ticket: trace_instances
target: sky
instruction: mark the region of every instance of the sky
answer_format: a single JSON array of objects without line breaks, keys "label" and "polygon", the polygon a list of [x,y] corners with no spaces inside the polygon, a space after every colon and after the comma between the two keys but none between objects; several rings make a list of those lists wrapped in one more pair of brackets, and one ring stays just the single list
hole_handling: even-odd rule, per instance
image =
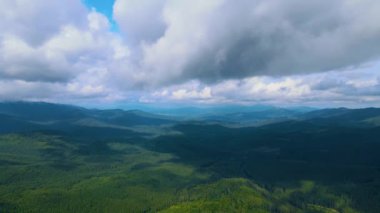
[{"label": "sky", "polygon": [[254,105],[260,104],[282,106],[347,107],[380,107],[380,2],[371,0],[333,0],[327,1],[305,0],[191,0],[65,0],[0,0],[0,86],[0,101],[41,101],[85,105],[109,106],[132,103],[154,105],[226,105],[231,104]]},{"label": "sky", "polygon": [[82,0],[83,4],[87,5],[85,6],[92,10],[96,10],[97,12],[102,14],[102,15],[106,16],[110,24],[110,30],[116,32],[118,32],[119,31],[118,26],[114,19],[113,18],[113,6],[115,2],[115,0]]}]

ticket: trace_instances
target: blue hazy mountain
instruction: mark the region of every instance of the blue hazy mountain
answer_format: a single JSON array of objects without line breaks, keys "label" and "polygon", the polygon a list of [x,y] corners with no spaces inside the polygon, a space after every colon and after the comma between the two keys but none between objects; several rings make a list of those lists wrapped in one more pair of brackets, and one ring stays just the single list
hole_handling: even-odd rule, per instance
[{"label": "blue hazy mountain", "polygon": [[156,126],[172,124],[176,122],[176,120],[167,117],[144,112],[137,110],[130,110],[126,111],[122,110],[104,110],[88,109],[74,106],[39,102],[6,102],[4,103],[0,103],[0,114],[1,118],[0,125],[0,132],[17,130],[20,131],[26,130],[30,131],[43,130],[64,130],[77,129],[86,127],[116,129],[124,129],[128,127],[142,126]]}]

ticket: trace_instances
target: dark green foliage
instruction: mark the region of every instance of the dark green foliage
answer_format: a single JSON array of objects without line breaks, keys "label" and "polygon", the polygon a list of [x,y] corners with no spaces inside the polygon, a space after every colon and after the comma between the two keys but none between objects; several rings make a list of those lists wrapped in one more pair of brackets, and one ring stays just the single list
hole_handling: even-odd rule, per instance
[{"label": "dark green foliage", "polygon": [[[303,212],[320,213],[380,212],[380,128],[373,124],[380,115],[376,109],[355,111],[343,109],[310,113],[295,120],[284,121],[258,127],[230,128],[201,121],[179,123],[165,117],[148,114],[138,111],[106,110],[93,110],[61,105],[8,103],[0,106],[0,189],[0,212],[242,212],[299,213]],[[36,112],[32,116],[28,108]]]}]

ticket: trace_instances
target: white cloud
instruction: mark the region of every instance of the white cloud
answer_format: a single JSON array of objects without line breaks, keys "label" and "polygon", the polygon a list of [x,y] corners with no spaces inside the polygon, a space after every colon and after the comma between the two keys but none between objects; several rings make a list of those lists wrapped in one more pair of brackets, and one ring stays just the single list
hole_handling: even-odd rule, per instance
[{"label": "white cloud", "polygon": [[166,0],[156,0],[152,1],[140,0],[117,0],[114,5],[114,17],[116,21],[117,21],[122,32],[125,33],[127,42],[133,45],[138,45],[142,42],[153,42],[164,34],[166,27],[161,13],[165,4]]},{"label": "white cloud", "polygon": [[[213,104],[217,103],[226,104],[270,104],[283,106],[296,105],[306,105],[330,107],[337,106],[380,106],[380,84],[377,80],[379,74],[373,69],[357,69],[347,72],[336,71],[325,73],[301,75],[288,77],[251,77],[238,80],[228,80],[213,84],[206,84],[199,81],[193,81],[164,88],[145,95],[143,98],[145,102],[181,102],[197,104],[198,103],[206,103]],[[361,75],[362,77],[356,79],[351,77]]]},{"label": "white cloud", "polygon": [[212,98],[211,91],[212,90],[208,87],[206,87],[199,91],[195,90],[180,89],[172,92],[172,98],[176,100],[189,100],[194,99],[201,100],[208,99]]},{"label": "white cloud", "polygon": [[235,103],[250,104],[254,103],[315,105],[322,104],[351,105],[360,104],[375,105],[380,103],[379,63],[380,51],[380,25],[376,22],[379,18],[380,5],[377,1],[335,0],[329,2],[292,0],[244,0],[240,1],[224,0],[195,0],[191,1],[173,0],[116,0],[114,7],[114,17],[119,26],[121,32],[113,32],[106,16],[84,6],[80,0],[34,0],[2,0],[0,4],[0,99],[46,100],[77,103],[81,101],[110,102],[124,101],[214,103]]},{"label": "white cloud", "polygon": [[61,1],[57,0],[46,1],[38,0],[32,2],[19,0],[13,1],[4,0],[0,4],[0,12],[4,17],[0,22],[2,33],[0,37],[0,100],[44,100],[48,101],[69,102],[75,100],[115,101],[125,97],[113,85],[113,70],[119,70],[128,59],[130,53],[120,36],[109,31],[110,25],[108,19],[103,15],[93,10],[87,10],[82,4],[80,0]]},{"label": "white cloud", "polygon": [[31,46],[38,46],[59,32],[62,25],[70,24],[79,27],[85,26],[86,22],[86,9],[80,0],[67,0],[63,1],[55,0],[51,0],[47,1],[43,0],[35,0],[31,1],[27,0],[2,0],[0,3],[0,13],[2,18],[0,20],[0,27],[3,35],[11,35],[22,38]]}]

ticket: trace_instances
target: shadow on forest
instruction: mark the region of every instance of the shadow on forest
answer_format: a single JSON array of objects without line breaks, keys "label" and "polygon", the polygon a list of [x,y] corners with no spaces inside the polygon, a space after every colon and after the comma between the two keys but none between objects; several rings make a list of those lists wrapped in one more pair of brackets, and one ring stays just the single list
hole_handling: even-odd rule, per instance
[{"label": "shadow on forest", "polygon": [[380,156],[376,154],[380,147],[380,142],[376,140],[380,137],[380,128],[366,129],[332,129],[326,130],[319,127],[310,128],[306,131],[294,132],[283,131],[281,126],[276,129],[252,128],[233,129],[215,125],[180,125],[174,128],[184,134],[180,135],[162,136],[153,140],[147,147],[155,151],[171,153],[179,157],[175,161],[190,164],[201,170],[209,170],[219,177],[243,177],[266,183],[277,183],[293,181],[312,180],[330,184],[348,182],[362,183],[379,179]]}]

